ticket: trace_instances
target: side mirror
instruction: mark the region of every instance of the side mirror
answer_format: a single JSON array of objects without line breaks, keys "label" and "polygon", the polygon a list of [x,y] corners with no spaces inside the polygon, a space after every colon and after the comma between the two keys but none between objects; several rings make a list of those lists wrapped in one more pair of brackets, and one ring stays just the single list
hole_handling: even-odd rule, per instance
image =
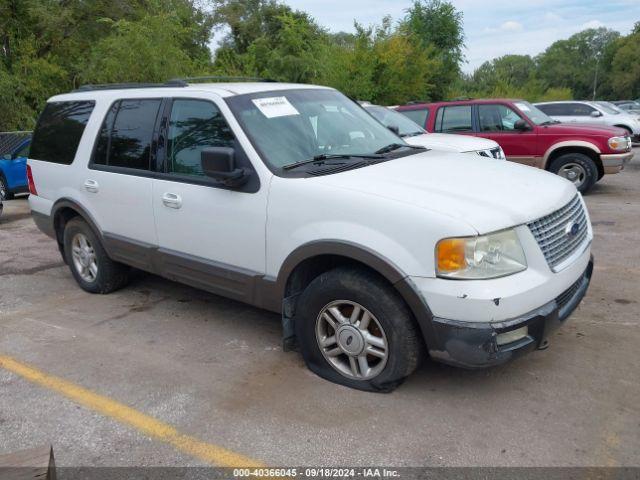
[{"label": "side mirror", "polygon": [[521,119],[518,119],[514,124],[514,129],[520,131],[526,131],[530,130],[530,128],[528,124],[525,120]]},{"label": "side mirror", "polygon": [[593,118],[597,118],[602,116],[602,113],[596,110],[590,113],[590,116]]},{"label": "side mirror", "polygon": [[400,132],[399,127],[395,125],[388,125],[387,128],[394,133],[399,136]]},{"label": "side mirror", "polygon": [[223,147],[213,147],[204,149],[201,153],[201,166],[204,174],[220,182],[229,187],[236,187],[242,185],[247,181],[248,177],[244,169],[235,167],[235,152],[233,148]]}]

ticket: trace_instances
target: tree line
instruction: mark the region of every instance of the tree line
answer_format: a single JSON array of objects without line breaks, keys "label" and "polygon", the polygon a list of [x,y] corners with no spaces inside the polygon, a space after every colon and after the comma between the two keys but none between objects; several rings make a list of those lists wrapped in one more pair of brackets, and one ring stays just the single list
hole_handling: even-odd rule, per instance
[{"label": "tree line", "polygon": [[[485,63],[472,74],[463,74],[465,40],[462,13],[446,0],[415,0],[398,22],[386,16],[376,25],[355,24],[355,33],[331,33],[305,12],[295,10],[278,0],[61,0],[0,0],[0,131],[31,129],[47,97],[87,83],[133,82],[162,82],[170,78],[211,75],[244,76],[334,86],[352,97],[387,105],[416,100],[437,100],[461,96],[511,96],[533,100],[579,98],[591,98],[595,84],[597,98],[636,98],[640,96],[640,21],[628,36],[603,28],[586,30],[555,43],[537,57],[509,55]],[[223,37],[213,52],[210,43],[213,33]]]}]

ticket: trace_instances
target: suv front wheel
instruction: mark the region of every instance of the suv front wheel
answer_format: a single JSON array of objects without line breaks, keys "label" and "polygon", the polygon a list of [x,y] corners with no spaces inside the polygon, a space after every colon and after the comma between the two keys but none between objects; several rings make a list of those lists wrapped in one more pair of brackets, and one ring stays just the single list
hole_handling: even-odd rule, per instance
[{"label": "suv front wheel", "polygon": [[64,230],[64,246],[65,258],[73,276],[82,289],[88,292],[106,294],[123,287],[128,281],[129,267],[113,261],[109,258],[98,237],[87,223],[80,218],[76,217],[68,221]]},{"label": "suv front wheel", "polygon": [[307,366],[318,375],[333,382],[367,391],[389,392],[396,388],[418,365],[422,357],[422,344],[416,324],[409,310],[397,293],[378,276],[369,272],[351,268],[338,268],[318,276],[304,291],[297,302],[295,321],[297,339]]},{"label": "suv front wheel", "polygon": [[585,193],[592,188],[598,179],[598,169],[592,158],[582,153],[575,152],[564,154],[553,160],[548,170],[572,182],[581,193]]}]

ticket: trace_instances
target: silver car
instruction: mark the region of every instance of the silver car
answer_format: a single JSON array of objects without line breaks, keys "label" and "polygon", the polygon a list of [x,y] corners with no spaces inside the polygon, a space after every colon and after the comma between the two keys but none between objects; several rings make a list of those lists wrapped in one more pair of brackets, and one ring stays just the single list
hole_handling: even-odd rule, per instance
[{"label": "silver car", "polygon": [[624,101],[615,101],[610,103],[614,104],[618,108],[628,113],[633,114],[640,116],[640,102],[631,100]]},{"label": "silver car", "polygon": [[637,115],[625,113],[606,102],[580,101],[558,101],[556,102],[546,102],[534,104],[542,111],[554,119],[564,123],[572,123],[599,124],[605,126],[614,126],[622,128],[628,131],[630,136],[634,137],[636,140],[640,140],[640,120]]}]

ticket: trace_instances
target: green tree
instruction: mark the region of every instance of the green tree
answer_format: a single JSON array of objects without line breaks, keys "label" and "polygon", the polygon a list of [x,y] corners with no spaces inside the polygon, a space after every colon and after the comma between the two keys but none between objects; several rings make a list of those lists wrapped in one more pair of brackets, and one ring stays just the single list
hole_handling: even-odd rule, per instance
[{"label": "green tree", "polygon": [[[544,82],[547,87],[570,88],[573,92],[576,98],[583,99],[592,98],[594,86],[597,79],[598,85],[606,85],[608,67],[605,54],[610,45],[619,38],[620,33],[604,28],[587,29],[572,36],[568,39],[555,42],[537,58],[538,70],[538,77]],[[596,89],[596,97],[600,90]]]},{"label": "green tree", "polygon": [[456,9],[451,2],[440,0],[415,0],[401,24],[401,29],[413,35],[419,42],[422,47],[434,52],[440,66],[437,73],[438,83],[434,86],[433,95],[434,99],[441,99],[445,97],[449,88],[458,78],[460,74],[460,67],[464,59],[463,49],[464,45],[463,14]]},{"label": "green tree", "polygon": [[608,78],[611,85],[611,96],[617,98],[633,99],[640,98],[640,22],[637,22],[631,34],[625,37],[618,39],[613,48],[613,52],[611,62],[611,69]]}]

